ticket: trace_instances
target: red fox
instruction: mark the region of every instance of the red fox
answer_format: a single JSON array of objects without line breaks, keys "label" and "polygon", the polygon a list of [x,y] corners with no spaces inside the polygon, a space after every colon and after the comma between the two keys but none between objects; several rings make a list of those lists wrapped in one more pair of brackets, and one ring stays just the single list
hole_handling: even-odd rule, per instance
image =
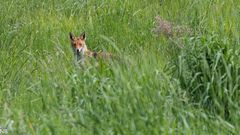
[{"label": "red fox", "polygon": [[74,36],[74,35],[71,31],[69,34],[72,47],[74,54],[75,58],[76,56],[77,61],[83,61],[85,57],[92,57],[96,59],[101,59],[112,58],[112,54],[110,53],[99,52],[95,52],[88,50],[87,46],[85,40],[86,42],[86,35],[84,31],[79,37]]}]

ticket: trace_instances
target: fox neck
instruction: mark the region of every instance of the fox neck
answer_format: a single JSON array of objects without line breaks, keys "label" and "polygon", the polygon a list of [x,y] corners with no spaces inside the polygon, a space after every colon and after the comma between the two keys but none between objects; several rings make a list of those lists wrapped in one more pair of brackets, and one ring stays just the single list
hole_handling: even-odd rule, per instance
[{"label": "fox neck", "polygon": [[83,60],[85,56],[84,57],[85,53],[85,52],[89,51],[88,50],[86,46],[83,46],[85,47],[81,50],[84,52],[79,52],[77,49],[72,46],[74,54],[75,57],[77,61],[79,61]]},{"label": "fox neck", "polygon": [[98,52],[94,52],[90,50],[89,50],[86,48],[88,47],[84,48],[84,53],[80,55],[77,54],[77,61],[84,61],[85,57],[91,57],[97,59],[105,59],[112,58],[113,57],[111,53]]},{"label": "fox neck", "polygon": [[75,54],[77,61],[81,61],[85,59],[85,57],[94,57],[94,52],[91,51],[86,48],[88,47],[85,47],[83,51],[83,53],[77,53],[75,50]]}]

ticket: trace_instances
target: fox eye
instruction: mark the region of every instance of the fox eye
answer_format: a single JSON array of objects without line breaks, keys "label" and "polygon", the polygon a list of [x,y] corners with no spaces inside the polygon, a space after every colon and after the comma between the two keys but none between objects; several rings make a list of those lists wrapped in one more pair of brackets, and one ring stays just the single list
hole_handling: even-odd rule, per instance
[{"label": "fox eye", "polygon": [[76,44],[74,43],[71,44],[74,46],[76,46]]}]

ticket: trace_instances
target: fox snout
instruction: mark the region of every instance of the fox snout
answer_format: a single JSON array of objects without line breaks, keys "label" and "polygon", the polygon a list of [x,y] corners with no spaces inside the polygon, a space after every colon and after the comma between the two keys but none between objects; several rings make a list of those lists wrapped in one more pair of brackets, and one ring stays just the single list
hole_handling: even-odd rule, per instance
[{"label": "fox snout", "polygon": [[76,51],[77,55],[83,55],[84,53],[84,47],[79,47],[81,48],[76,48]]},{"label": "fox snout", "polygon": [[75,55],[77,58],[77,60],[79,60],[83,58],[84,56],[83,57],[84,54],[82,46],[81,48],[76,48],[75,51]]},{"label": "fox snout", "polygon": [[79,50],[75,50],[75,51],[74,55],[75,54],[74,56],[78,62],[80,60],[84,57],[83,56]]},{"label": "fox snout", "polygon": [[84,49],[80,48],[78,49],[76,49],[77,54],[80,55],[81,52],[82,54],[82,50]]},{"label": "fox snout", "polygon": [[76,51],[76,54],[79,58],[80,54],[80,50],[78,48]]}]

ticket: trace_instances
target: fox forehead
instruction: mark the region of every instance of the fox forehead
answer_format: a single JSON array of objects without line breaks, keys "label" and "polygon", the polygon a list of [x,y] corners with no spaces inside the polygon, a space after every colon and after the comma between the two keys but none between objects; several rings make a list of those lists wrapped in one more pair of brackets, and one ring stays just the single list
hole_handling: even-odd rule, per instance
[{"label": "fox forehead", "polygon": [[73,43],[74,47],[79,48],[77,47],[81,47],[85,45],[85,41],[79,37],[74,37],[73,41],[72,39],[72,45]]}]

